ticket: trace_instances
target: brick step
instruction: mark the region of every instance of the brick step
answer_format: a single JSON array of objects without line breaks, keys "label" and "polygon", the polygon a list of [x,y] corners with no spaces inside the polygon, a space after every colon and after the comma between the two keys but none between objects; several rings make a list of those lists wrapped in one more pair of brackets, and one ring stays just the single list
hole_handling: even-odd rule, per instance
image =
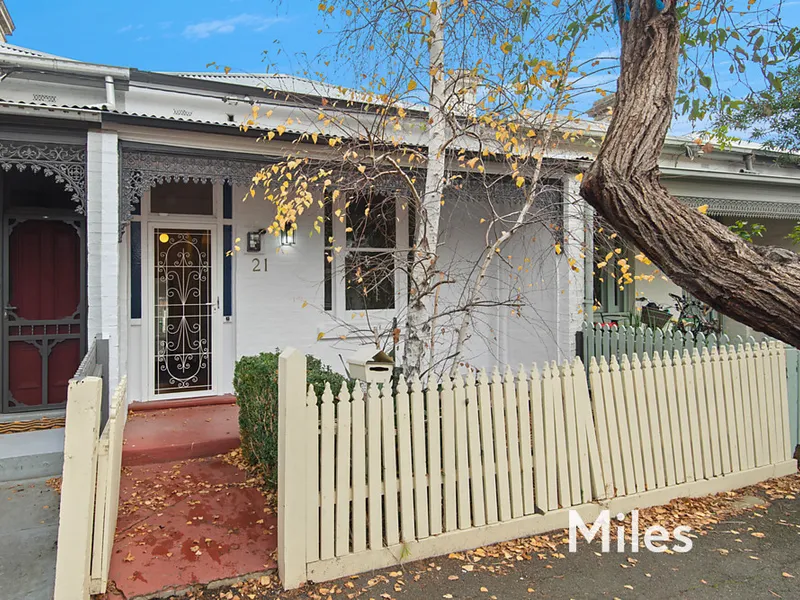
[{"label": "brick step", "polygon": [[125,430],[122,460],[123,466],[143,465],[214,456],[225,453],[239,447],[238,407],[233,396],[227,396],[219,401],[195,402],[188,406],[185,401],[175,401],[184,403],[173,408],[132,407]]}]

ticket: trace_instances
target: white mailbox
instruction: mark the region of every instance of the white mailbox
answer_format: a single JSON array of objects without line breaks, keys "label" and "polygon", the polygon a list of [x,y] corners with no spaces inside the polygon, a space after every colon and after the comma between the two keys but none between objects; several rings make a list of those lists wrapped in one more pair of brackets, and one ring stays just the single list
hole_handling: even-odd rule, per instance
[{"label": "white mailbox", "polygon": [[348,366],[350,377],[357,380],[369,383],[386,383],[391,381],[394,364],[392,358],[384,352],[371,345],[362,347],[353,353],[348,359]]}]

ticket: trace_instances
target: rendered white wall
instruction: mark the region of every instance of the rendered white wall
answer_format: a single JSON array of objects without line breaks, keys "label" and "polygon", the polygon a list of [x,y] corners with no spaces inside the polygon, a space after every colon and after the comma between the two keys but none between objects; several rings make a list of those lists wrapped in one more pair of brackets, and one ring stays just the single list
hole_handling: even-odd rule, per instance
[{"label": "rendered white wall", "polygon": [[[337,328],[336,322],[322,310],[323,300],[324,239],[319,233],[309,237],[318,208],[299,219],[295,246],[281,248],[277,239],[268,235],[263,236],[261,254],[239,252],[234,255],[236,356],[250,355],[290,345],[317,356],[338,370],[351,351],[369,340],[361,338],[339,340],[338,333],[350,335],[347,325]],[[518,289],[523,307],[520,312],[506,306],[486,308],[477,312],[472,333],[462,359],[471,365],[488,367],[498,363],[518,364],[559,358],[558,343],[574,338],[574,332],[565,332],[563,340],[556,335],[555,328],[561,296],[557,274],[559,262],[566,264],[566,258],[554,255],[552,235],[542,226],[523,231],[507,248],[503,255],[510,255],[509,266],[496,259],[488,277],[485,294],[489,298],[507,298],[509,286]],[[456,202],[443,207],[441,245],[438,267],[459,284],[442,285],[439,299],[440,313],[455,305],[464,290],[464,283],[484,250],[485,225],[479,222],[489,209],[476,203]],[[242,201],[246,189],[234,188],[235,237],[240,237],[243,250],[247,232],[269,226],[275,209],[258,196]],[[459,315],[437,319],[436,354],[440,358],[452,352]],[[344,320],[347,324],[359,321],[347,313]],[[318,334],[338,330],[318,341]],[[254,259],[261,265],[261,271],[253,271]],[[263,272],[264,257],[269,269]],[[567,277],[561,277],[564,285],[568,285]],[[562,315],[569,322],[569,314]]]},{"label": "rendered white wall", "polygon": [[87,135],[87,265],[88,335],[89,344],[98,333],[109,340],[110,365],[109,370],[109,382],[111,389],[115,389],[119,380],[120,371],[119,352],[120,341],[119,276],[119,212],[118,203],[119,181],[118,137],[116,132],[102,131],[90,131]]}]

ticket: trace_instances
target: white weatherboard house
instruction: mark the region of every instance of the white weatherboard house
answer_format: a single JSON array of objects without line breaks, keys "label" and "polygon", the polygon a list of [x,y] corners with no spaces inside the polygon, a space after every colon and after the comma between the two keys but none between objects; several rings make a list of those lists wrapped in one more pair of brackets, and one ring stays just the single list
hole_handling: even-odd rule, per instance
[{"label": "white weatherboard house", "polygon": [[[0,184],[2,331],[0,387],[2,419],[17,420],[63,410],[68,381],[97,334],[109,340],[111,389],[126,374],[133,402],[230,394],[236,358],[293,344],[337,368],[365,339],[351,333],[365,317],[350,301],[344,281],[335,275],[326,286],[325,236],[308,236],[317,215],[313,210],[302,217],[294,245],[281,247],[281,239],[262,235],[260,251],[247,251],[247,238],[272,223],[274,208],[258,196],[244,201],[256,170],[284,156],[293,139],[314,127],[301,108],[337,92],[291,76],[208,73],[159,73],[80,62],[2,43],[0,47]],[[579,259],[587,230],[575,176],[586,164],[584,148],[567,147],[550,161],[560,166],[561,221],[571,240],[559,256],[546,232],[525,237],[541,260],[528,275],[524,309],[536,313],[537,319],[521,319],[505,306],[486,309],[464,357],[478,366],[557,359],[575,353],[575,336],[596,297],[605,299],[600,313],[631,310],[631,298],[616,297],[614,282],[593,283],[569,267],[569,257]],[[674,194],[695,205],[708,204],[708,214],[727,221],[741,216],[763,222],[779,237],[800,217],[800,170],[775,166],[772,155],[750,146],[695,155],[692,139],[667,139],[662,161],[663,179]],[[482,254],[481,201],[444,204],[444,252],[469,258]],[[387,324],[402,308],[408,285],[399,275],[373,309],[372,318]],[[637,282],[636,292],[657,300],[669,286],[658,277],[652,282]],[[245,133],[239,128],[256,104],[273,114]],[[408,214],[398,206],[394,244],[408,239]],[[269,143],[256,138],[292,118],[295,124]],[[514,204],[514,194],[496,200]],[[440,302],[447,305],[449,292],[443,290]],[[230,252],[239,237],[242,250]],[[495,281],[503,281],[502,264]],[[455,264],[445,255],[440,264]]]}]

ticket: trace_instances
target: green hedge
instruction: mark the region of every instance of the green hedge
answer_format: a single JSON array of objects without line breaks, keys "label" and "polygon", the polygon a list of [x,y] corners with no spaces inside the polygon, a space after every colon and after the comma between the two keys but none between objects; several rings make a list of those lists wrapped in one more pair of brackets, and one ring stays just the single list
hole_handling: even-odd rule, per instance
[{"label": "green hedge", "polygon": [[[274,490],[276,486],[278,451],[278,352],[274,352],[251,356],[242,357],[236,364],[234,376],[234,388],[239,408],[239,419],[241,446],[245,460],[263,474],[268,484]],[[342,384],[346,379],[315,357],[307,354],[307,382],[313,386],[318,398],[321,397],[326,382],[330,384],[335,396],[339,391]]]}]

